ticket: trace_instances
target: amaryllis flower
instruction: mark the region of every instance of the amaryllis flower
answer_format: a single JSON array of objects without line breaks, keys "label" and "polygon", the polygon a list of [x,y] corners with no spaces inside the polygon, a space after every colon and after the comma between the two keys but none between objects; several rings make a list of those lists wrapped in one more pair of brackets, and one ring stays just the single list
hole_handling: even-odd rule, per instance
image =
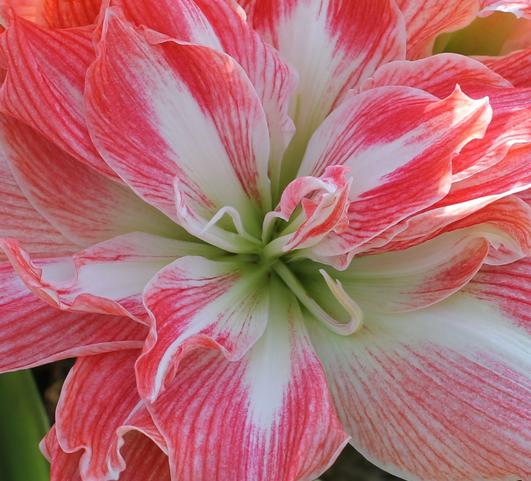
[{"label": "amaryllis flower", "polygon": [[310,481],[325,471],[348,442],[383,469],[409,480],[462,481],[527,479],[531,475],[530,382],[530,226],[531,86],[529,50],[507,51],[508,56],[476,59],[450,53],[431,55],[439,33],[457,30],[494,10],[530,15],[529,3],[500,1],[320,0],[163,0],[9,2],[3,13],[7,25],[0,44],[5,77],[1,91],[1,244],[7,258],[0,265],[0,370],[11,371],[71,357],[78,358],[63,387],[54,427],[42,443],[54,481],[161,480],[184,481]]}]

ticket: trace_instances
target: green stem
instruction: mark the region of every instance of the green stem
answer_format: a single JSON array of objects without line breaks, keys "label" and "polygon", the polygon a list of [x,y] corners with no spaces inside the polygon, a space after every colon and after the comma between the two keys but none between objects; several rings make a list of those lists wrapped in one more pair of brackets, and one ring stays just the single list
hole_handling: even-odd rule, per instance
[{"label": "green stem", "polygon": [[0,470],[2,481],[49,481],[49,466],[39,450],[38,444],[48,429],[48,421],[41,400],[30,371],[22,371],[14,373],[0,375]]}]

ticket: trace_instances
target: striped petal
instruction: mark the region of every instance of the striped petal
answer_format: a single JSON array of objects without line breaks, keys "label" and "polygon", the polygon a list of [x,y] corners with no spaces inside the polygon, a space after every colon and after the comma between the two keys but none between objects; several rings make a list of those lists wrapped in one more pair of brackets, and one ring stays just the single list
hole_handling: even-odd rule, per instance
[{"label": "striped petal", "polygon": [[7,76],[0,91],[0,110],[28,124],[73,157],[109,177],[116,178],[115,174],[99,155],[93,145],[88,133],[84,114],[83,97],[87,68],[95,58],[91,28],[80,28],[60,30],[42,27],[16,16],[3,37],[2,50],[7,59]]},{"label": "striped petal", "polygon": [[528,257],[511,264],[499,266],[484,266],[473,279],[464,289],[465,293],[474,297],[491,306],[491,308],[501,312],[519,327],[531,334],[530,296],[531,290],[531,261]]},{"label": "striped petal", "polygon": [[[146,437],[136,432],[131,432],[124,438],[123,455],[126,466],[125,471],[120,474],[120,481],[170,481],[168,458],[157,446]],[[41,449],[45,450],[51,464],[51,481],[82,481],[79,469],[81,453],[65,453],[60,447],[56,439],[55,428],[53,428],[43,441]]]},{"label": "striped petal", "polygon": [[471,23],[478,14],[478,0],[451,1],[445,0],[429,0],[420,2],[416,0],[397,0],[397,3],[405,18],[407,31],[407,59],[415,59],[427,56],[431,54],[436,37],[441,33],[455,31]]},{"label": "striped petal", "polygon": [[242,66],[254,87],[264,109],[268,124],[271,148],[269,163],[269,172],[274,196],[278,196],[283,165],[283,155],[295,131],[295,127],[288,111],[290,101],[298,83],[299,78],[297,74],[278,52],[263,40],[244,19],[242,13],[231,1],[205,0],[195,0],[196,4],[201,8],[214,30],[222,49]]},{"label": "striped petal", "polygon": [[29,127],[13,119],[2,117],[0,127],[0,154],[8,163],[19,186],[32,205],[60,232],[68,239],[79,245],[89,245],[122,234],[134,231],[144,231],[173,236],[179,235],[179,228],[164,216],[142,201],[128,188],[109,179],[76,160]]},{"label": "striped petal", "polygon": [[143,353],[137,365],[139,389],[143,396],[153,400],[173,377],[181,358],[188,347],[194,345],[218,347],[229,360],[239,360],[263,334],[267,321],[269,295],[266,286],[267,270],[251,264],[251,268],[246,269],[234,262],[218,262],[199,257],[184,257],[174,262],[157,274],[144,290],[144,301],[152,316],[152,328]]},{"label": "striped petal", "polygon": [[[417,246],[400,251],[354,258],[345,272],[332,272],[350,297],[360,304],[364,312],[404,312],[421,309],[441,301],[459,290],[475,275],[482,265],[489,252],[489,243],[480,229],[464,229],[446,234]],[[310,294],[326,306],[326,287],[316,265],[304,264],[299,269],[299,277],[305,279],[305,284]]]},{"label": "striped petal", "polygon": [[496,218],[504,217],[503,211],[514,211],[507,219],[521,218],[525,224],[527,216],[527,211],[518,200],[508,196],[530,189],[531,183],[531,174],[529,170],[529,160],[531,152],[531,145],[512,149],[503,161],[477,175],[453,184],[448,195],[430,208],[405,220],[387,231],[381,236],[362,246],[361,250],[372,250],[377,249],[386,251],[403,249],[418,244],[454,227],[463,219],[464,224],[470,225],[471,220],[468,216],[477,215],[484,219],[492,215]]},{"label": "striped petal", "polygon": [[[135,388],[134,363],[140,351],[136,349],[118,352],[79,358],[67,377],[63,387],[56,414],[56,432],[58,444],[61,450],[79,458],[79,470],[82,480],[99,481],[117,479],[145,480],[135,472],[135,468],[144,473],[154,469],[167,474],[167,457],[159,447],[139,432],[146,432],[145,415],[141,424],[137,425],[139,406],[144,409]],[[140,454],[143,450],[151,456],[155,465],[147,464],[147,458],[133,458],[133,453]],[[127,474],[128,455],[132,464],[128,467],[133,471]],[[151,420],[149,430],[156,429]],[[133,434],[133,444],[128,446]],[[142,445],[134,445],[141,440]]]},{"label": "striped petal", "polygon": [[253,0],[245,3],[250,22],[263,38],[277,48],[284,59],[295,68],[299,75],[300,81],[291,104],[290,113],[298,130],[287,153],[283,174],[283,186],[294,178],[303,155],[306,144],[312,134],[332,109],[338,104],[345,93],[372,74],[377,67],[389,61],[404,58],[405,33],[402,18],[394,2],[385,0],[361,0],[354,2],[346,2],[338,0]]},{"label": "striped petal", "polygon": [[13,177],[9,165],[8,160],[4,154],[3,150],[0,146],[0,199],[0,238],[11,237],[18,238],[25,250],[37,256],[56,255],[68,254],[77,250],[77,246],[69,241],[38,212],[27,199]]},{"label": "striped petal", "polygon": [[[110,8],[107,15],[98,58],[88,74],[87,106],[90,129],[97,146],[105,159],[138,194],[196,234],[201,234],[188,217],[211,219],[217,211],[226,207],[238,211],[247,230],[259,233],[257,222],[260,210],[269,210],[269,183],[267,176],[269,141],[265,115],[253,87],[239,65],[229,57],[206,47],[170,42],[152,45],[129,24],[122,20]],[[176,189],[180,197],[176,207]],[[221,190],[219,185],[232,186]]]},{"label": "striped petal", "polygon": [[135,233],[113,239],[93,246],[72,256],[57,258],[40,259],[32,261],[26,252],[21,249],[15,240],[1,240],[0,244],[23,281],[39,297],[58,309],[128,316],[145,322],[146,314],[142,300],[142,292],[147,283],[158,271],[178,257],[189,254],[209,253],[211,249],[205,245],[166,239],[146,234]]},{"label": "striped petal", "polygon": [[2,0],[2,4],[13,9],[16,14],[21,17],[34,23],[54,28],[62,28],[75,27],[93,24],[100,10],[102,0]]},{"label": "striped petal", "polygon": [[155,421],[168,442],[172,478],[184,481],[210,481],[214,479],[229,479],[235,481],[287,481],[312,480],[323,472],[337,456],[347,440],[339,424],[329,398],[321,366],[309,342],[296,301],[277,289],[284,290],[283,286],[273,281],[277,285],[273,289],[269,324],[265,334],[247,355],[240,361],[228,361],[216,350],[194,349],[182,359],[178,377],[150,408]]},{"label": "striped petal", "polygon": [[462,180],[495,164],[504,158],[511,147],[520,143],[529,143],[531,139],[531,120],[528,114],[531,104],[531,89],[512,89],[510,83],[477,61],[460,55],[450,54],[443,54],[412,62],[395,62],[385,65],[375,73],[374,77],[367,82],[365,88],[390,85],[402,85],[422,89],[442,98],[450,94],[457,82],[465,93],[475,98],[488,96],[493,110],[492,120],[483,138],[470,143],[452,160],[454,181]]},{"label": "striped petal", "polygon": [[241,11],[232,1],[204,0],[188,0],[170,1],[154,4],[140,0],[113,0],[111,4],[121,6],[126,17],[138,25],[143,25],[176,39],[206,46],[225,52],[232,57],[241,65],[255,89],[261,101],[267,118],[271,144],[271,150],[269,170],[273,185],[277,187],[280,175],[282,155],[294,131],[293,123],[287,112],[289,99],[296,85],[297,77],[290,67],[281,59],[277,51],[263,41],[245,20]]},{"label": "striped petal", "polygon": [[[352,337],[333,336],[325,332],[316,322],[311,325],[311,338],[323,363],[340,417],[346,429],[352,436],[352,444],[369,460],[389,472],[407,480],[463,481],[525,479],[531,471],[529,448],[531,440],[530,408],[530,340],[525,331],[519,327],[518,310],[504,311],[494,303],[486,302],[466,293],[454,295],[446,301],[424,310],[400,315],[367,317],[365,330]],[[515,275],[514,289],[522,287]],[[531,294],[527,285],[526,297]]]},{"label": "striped petal", "polygon": [[35,296],[22,282],[7,262],[0,262],[0,290],[2,294],[0,301],[0,365],[0,371],[4,372],[28,368],[67,358],[140,347],[147,333],[146,328],[128,318],[90,313],[77,313],[61,311],[50,306]]},{"label": "striped petal", "polygon": [[524,17],[531,18],[531,2],[528,0],[518,0],[514,1],[508,0],[480,0],[480,15],[485,16],[497,11],[511,13],[519,17]]},{"label": "striped petal", "polygon": [[522,87],[531,88],[531,48],[527,48],[525,49],[510,53],[501,57],[491,57],[483,58],[482,60],[487,66],[501,75],[511,82],[515,87]]},{"label": "striped petal", "polygon": [[405,87],[382,87],[352,96],[330,115],[311,139],[299,175],[320,175],[329,165],[342,165],[349,167],[353,181],[350,191],[349,226],[343,233],[330,235],[313,248],[318,256],[329,256],[345,253],[366,242],[406,217],[431,205],[445,196],[450,187],[451,157],[471,140],[482,136],[490,120],[491,111],[487,100],[472,100],[457,89],[447,99],[439,100],[425,92]]}]

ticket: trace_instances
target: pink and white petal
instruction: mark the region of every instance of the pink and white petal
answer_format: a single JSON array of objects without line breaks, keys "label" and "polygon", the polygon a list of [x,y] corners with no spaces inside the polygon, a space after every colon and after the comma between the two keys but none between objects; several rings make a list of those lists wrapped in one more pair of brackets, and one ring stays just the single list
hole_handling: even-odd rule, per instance
[{"label": "pink and white petal", "polygon": [[83,481],[79,472],[79,464],[81,453],[65,453],[59,445],[57,438],[55,425],[50,430],[43,439],[40,444],[40,448],[46,458],[50,463],[50,481]]},{"label": "pink and white petal", "polygon": [[415,59],[427,56],[431,54],[436,37],[441,33],[455,31],[470,24],[478,14],[478,0],[451,1],[445,0],[429,0],[421,2],[414,0],[396,0],[405,18],[407,33],[407,59]]},{"label": "pink and white petal", "polygon": [[[271,244],[280,247],[284,252],[292,249],[309,247],[317,243],[330,232],[342,232],[347,228],[348,224],[347,212],[349,204],[349,193],[352,179],[347,177],[349,169],[343,166],[328,166],[321,177],[306,176],[298,177],[285,188],[276,211],[267,214],[264,223],[264,230],[267,234],[272,228],[273,220],[277,218],[291,222],[287,229],[294,232],[290,234],[281,233]],[[295,209],[301,205],[302,210],[296,219],[290,219]]]},{"label": "pink and white petal", "polygon": [[69,310],[128,316],[145,323],[147,316],[142,299],[142,291],[153,276],[176,258],[186,255],[211,253],[213,249],[206,245],[169,239],[141,233],[131,233],[93,246],[68,257],[40,259],[32,261],[28,254],[20,248],[16,240],[0,240],[0,245],[24,282],[39,298],[62,310]]},{"label": "pink and white petal", "polygon": [[507,88],[512,86],[511,82],[501,76],[476,59],[453,53],[442,53],[414,61],[398,61],[390,62],[382,66],[368,79],[362,84],[361,89],[365,90],[372,88],[386,86],[408,86],[424,90],[438,97],[443,98],[451,94],[457,83],[466,94],[474,97],[483,96],[488,89]]},{"label": "pink and white petal", "polygon": [[460,154],[453,159],[453,181],[466,179],[477,174],[501,161],[508,153],[511,148],[531,144],[531,119],[529,115],[531,108],[531,89],[505,89],[490,93],[491,104],[493,111],[493,117],[485,135],[482,139],[476,140],[465,146]]},{"label": "pink and white petal", "polygon": [[83,94],[87,68],[94,61],[95,55],[92,41],[93,29],[84,27],[71,29],[49,29],[32,23],[15,15],[2,40],[2,50],[7,59],[7,76],[0,91],[0,110],[26,123],[73,157],[109,177],[116,179],[116,175],[98,154],[90,138],[86,125],[83,101]]},{"label": "pink and white petal", "polygon": [[11,7],[18,16],[37,24],[55,28],[63,28],[83,26],[95,23],[96,18],[100,10],[102,1],[100,0],[2,0],[1,5],[7,7]]},{"label": "pink and white petal", "polygon": [[[131,432],[124,438],[123,455],[126,466],[125,471],[120,474],[120,481],[170,481],[168,458],[157,446],[145,436],[138,432]],[[48,433],[40,448],[46,451],[51,464],[51,481],[82,481],[79,470],[80,452],[72,453],[65,453],[58,444],[54,428]]]},{"label": "pink and white petal", "polygon": [[531,47],[519,51],[513,52],[501,57],[486,57],[481,59],[487,66],[501,75],[512,83],[515,87],[531,88]]},{"label": "pink and white petal", "polygon": [[485,237],[491,243],[489,255],[485,263],[494,265],[507,264],[531,255],[531,207],[523,200],[514,195],[496,201],[468,216],[445,227],[444,232],[471,227],[477,230],[483,230]]},{"label": "pink and white petal", "polygon": [[80,460],[80,474],[83,481],[105,481],[118,478],[120,472],[125,469],[125,462],[119,450],[123,443],[122,435],[117,435],[117,430],[127,422],[140,400],[135,385],[134,364],[141,350],[128,350],[98,355],[78,358],[63,386],[56,413],[56,429],[59,446],[68,454],[83,450]]},{"label": "pink and white petal", "polygon": [[[168,42],[152,45],[128,23],[118,17],[114,10],[109,8],[97,60],[88,72],[87,107],[90,128],[97,147],[105,159],[140,196],[173,218],[177,219],[174,185],[177,180],[185,203],[208,220],[224,206],[238,209],[248,230],[259,232],[256,222],[260,210],[268,210],[270,204],[267,174],[269,147],[267,124],[259,99],[241,67],[230,57],[206,47]],[[230,184],[230,189],[219,187]]]},{"label": "pink and white petal", "polygon": [[445,301],[423,310],[402,314],[374,316],[366,320],[366,328],[355,336],[345,337],[330,335],[316,321],[310,325],[310,334],[328,377],[329,384],[340,417],[356,448],[372,462],[391,473],[408,480],[452,481],[457,480],[509,480],[526,479],[531,471],[529,448],[531,441],[530,408],[530,343],[528,334],[518,326],[519,322],[493,305],[479,300],[468,294],[456,294]]},{"label": "pink and white petal", "polygon": [[[413,216],[398,224],[370,242],[362,246],[361,251],[371,251],[378,250],[387,251],[404,249],[428,240],[460,220],[476,213],[485,219],[480,210],[488,208],[495,218],[501,217],[496,212],[496,202],[506,197],[529,189],[531,180],[528,166],[531,150],[530,146],[517,147],[510,150],[509,154],[499,163],[475,176],[453,184],[449,194],[435,205],[425,211]],[[511,201],[518,212],[523,210],[513,201]],[[487,207],[492,203],[494,207]]]},{"label": "pink and white petal", "polygon": [[88,166],[82,164],[32,129],[15,119],[2,116],[0,126],[0,155],[6,159],[21,190],[38,212],[68,239],[79,245],[89,245],[122,234],[135,231],[145,231],[163,235],[178,236],[180,229],[166,217],[141,200],[128,188],[101,175]]},{"label": "pink and white petal", "polygon": [[276,286],[271,304],[270,318],[266,333],[247,355],[239,361],[229,361],[218,351],[199,348],[189,351],[182,360],[177,378],[149,409],[168,443],[172,478],[184,481],[209,481],[215,479],[230,479],[234,481],[310,481],[322,473],[334,460],[348,440],[339,423],[329,397],[322,369],[307,336],[298,304],[278,281],[274,281]]},{"label": "pink and white petal", "polygon": [[463,290],[468,295],[472,295],[502,312],[520,327],[531,334],[530,296],[531,292],[531,261],[529,257],[507,265],[495,266],[485,265]]},{"label": "pink and white petal", "polygon": [[458,87],[447,99],[440,100],[425,92],[407,87],[381,87],[352,96],[329,116],[312,138],[307,150],[299,175],[320,175],[329,165],[346,165],[354,180],[350,189],[349,226],[343,233],[324,239],[316,248],[321,256],[342,254],[368,241],[399,221],[433,204],[446,195],[450,187],[451,177],[451,158],[468,142],[483,135],[491,118],[491,111],[487,99],[473,100],[462,93]]},{"label": "pink and white petal", "polygon": [[297,82],[297,77],[290,67],[281,59],[277,51],[263,41],[244,19],[242,11],[230,0],[212,0],[165,2],[162,8],[159,1],[156,8],[148,2],[137,0],[113,0],[112,4],[121,6],[126,17],[138,25],[143,25],[176,39],[206,46],[225,52],[232,57],[241,65],[255,88],[266,113],[271,141],[270,175],[273,179],[273,183],[278,182],[279,172],[283,153],[293,134],[294,126],[287,112],[289,100]]},{"label": "pink and white petal", "polygon": [[176,40],[206,46],[220,50],[221,48],[218,38],[208,20],[195,1],[189,0],[178,0],[174,1],[164,0],[155,3],[138,0],[111,0],[111,6],[120,7],[125,17],[136,25],[146,27]]},{"label": "pink and white petal", "polygon": [[[0,148],[0,201],[0,237],[16,237],[27,251],[37,256],[65,255],[73,252],[79,248],[67,239],[40,214],[31,204],[25,196],[12,175],[6,158],[1,153],[3,149]],[[4,254],[0,254],[1,259]]]},{"label": "pink and white petal", "polygon": [[144,303],[151,314],[152,324],[150,334],[146,342],[144,351],[137,364],[138,387],[143,397],[154,400],[174,376],[183,355],[190,346],[215,346],[231,361],[239,360],[256,342],[264,332],[268,319],[269,293],[267,287],[267,269],[247,268],[235,262],[225,262],[211,261],[201,257],[184,257],[174,262],[158,273],[146,287],[144,293]]},{"label": "pink and white petal", "polygon": [[[335,274],[347,293],[360,304],[365,312],[404,312],[421,309],[441,301],[456,292],[472,278],[482,265],[489,252],[489,245],[480,232],[464,229],[459,231],[443,235],[420,245],[401,251],[354,258],[346,271]],[[323,292],[322,283],[317,282],[310,290],[316,293]]]},{"label": "pink and white petal", "polygon": [[511,13],[519,17],[524,17],[531,18],[531,0],[480,0],[480,9],[479,16],[485,16],[497,11]]},{"label": "pink and white petal", "polygon": [[221,44],[221,48],[242,66],[254,87],[260,99],[266,115],[269,131],[271,148],[269,166],[269,174],[272,184],[274,195],[278,195],[282,166],[282,161],[285,150],[292,138],[295,130],[294,123],[288,112],[289,104],[297,86],[299,78],[295,71],[281,57],[278,51],[262,40],[261,36],[252,29],[232,0],[219,1],[215,0],[196,0],[195,3],[201,8],[214,30]]},{"label": "pink and white petal", "polygon": [[82,313],[66,312],[55,309],[36,297],[22,282],[12,268],[7,262],[1,262],[0,267],[0,288],[2,295],[0,302],[0,310],[3,314],[0,318],[0,371],[5,372],[28,368],[68,358],[141,347],[147,334],[146,327],[127,318],[90,313]]},{"label": "pink and white petal", "polygon": [[371,75],[377,67],[389,61],[405,58],[405,29],[401,15],[393,1],[381,0],[364,0],[353,2],[345,2],[338,0],[297,0],[291,1],[275,0],[248,2],[249,21],[265,40],[277,48],[281,55],[299,73],[299,83],[291,103],[290,114],[294,121],[297,130],[287,154],[290,160],[284,165],[283,186],[294,178],[308,140],[327,115],[340,101],[346,92]]},{"label": "pink and white petal", "polygon": [[450,95],[457,82],[466,94],[476,98],[488,96],[493,110],[493,117],[484,137],[471,142],[463,148],[462,152],[453,159],[453,181],[461,180],[495,164],[504,158],[510,148],[517,143],[529,143],[531,139],[531,122],[529,114],[531,107],[531,90],[507,88],[512,86],[509,82],[476,60],[455,54],[442,54],[412,62],[394,62],[384,66],[377,71],[374,76],[365,83],[364,88],[389,85],[404,85],[425,90],[441,98]]}]

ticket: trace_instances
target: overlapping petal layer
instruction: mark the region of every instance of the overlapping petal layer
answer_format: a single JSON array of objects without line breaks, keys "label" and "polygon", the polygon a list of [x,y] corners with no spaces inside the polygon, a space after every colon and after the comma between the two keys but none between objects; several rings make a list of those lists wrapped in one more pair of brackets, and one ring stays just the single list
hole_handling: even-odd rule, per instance
[{"label": "overlapping petal layer", "polygon": [[44,218],[32,205],[22,191],[13,177],[6,157],[2,151],[4,147],[0,146],[0,194],[2,201],[0,208],[0,237],[16,237],[27,251],[38,256],[47,255],[61,255],[70,253],[77,250],[77,246],[67,239]]},{"label": "overlapping petal layer", "polygon": [[[169,42],[153,45],[109,10],[97,60],[92,66],[88,76],[87,111],[92,134],[98,148],[106,160],[139,195],[182,224],[196,235],[201,235],[201,230],[195,226],[198,218],[209,220],[220,209],[228,207],[237,209],[246,228],[256,233],[260,230],[256,222],[260,211],[269,209],[270,201],[267,165],[269,154],[269,139],[266,119],[257,94],[240,66],[230,57],[207,47]],[[219,189],[220,185],[230,185],[231,189]],[[176,206],[176,188],[180,195]]]},{"label": "overlapping petal layer", "polygon": [[101,7],[102,0],[2,0],[1,5],[12,8],[14,12],[21,17],[38,24],[56,28],[78,27],[95,23],[96,19]]},{"label": "overlapping petal layer", "polygon": [[[134,431],[124,437],[123,457],[126,465],[125,471],[120,474],[120,481],[171,481],[167,455],[155,444],[141,434]],[[79,464],[81,456],[81,452],[71,453],[65,453],[58,444],[56,439],[55,428],[53,428],[42,443],[42,447],[51,463],[51,481],[83,481],[79,472]]]},{"label": "overlapping petal layer", "polygon": [[55,428],[59,446],[65,453],[75,453],[82,450],[79,465],[82,480],[92,480],[105,481],[118,478],[119,473],[125,469],[126,463],[120,451],[126,432],[136,429],[141,432],[157,431],[149,416],[139,416],[138,410],[145,410],[136,389],[134,371],[134,363],[139,354],[139,350],[127,350],[125,351],[79,358],[66,379],[61,398],[57,408],[57,416]]},{"label": "overlapping petal layer", "polygon": [[143,231],[174,236],[180,235],[180,229],[169,221],[166,217],[136,197],[130,189],[111,180],[79,162],[29,127],[14,119],[2,117],[0,127],[0,154],[9,165],[21,190],[31,203],[45,219],[68,239],[79,245],[89,245],[118,235],[136,231]]},{"label": "overlapping petal layer", "polygon": [[160,270],[179,256],[212,252],[210,246],[189,242],[177,241],[139,233],[135,233],[113,239],[93,246],[72,256],[57,258],[38,259],[33,263],[27,253],[21,249],[16,240],[0,240],[0,244],[23,281],[36,295],[51,305],[63,310],[70,310],[129,316],[141,321],[145,322],[146,315],[142,301],[142,291],[150,279]]},{"label": "overlapping petal layer", "polygon": [[273,281],[268,329],[251,351],[240,360],[231,362],[215,350],[196,349],[184,356],[179,367],[179,376],[149,409],[168,443],[170,463],[173,478],[185,481],[205,481],[215,479],[278,481],[312,480],[332,462],[348,439],[340,427],[326,388],[322,369],[307,336],[299,307],[289,293],[285,293],[278,280]]},{"label": "overlapping petal layer", "polygon": [[101,158],[95,149],[87,131],[83,102],[83,95],[87,68],[94,60],[95,55],[92,40],[93,28],[55,29],[47,29],[15,16],[2,41],[2,52],[7,62],[7,75],[0,91],[0,110],[11,115],[28,124],[69,154],[106,175],[115,178],[116,174],[112,170]]},{"label": "overlapping petal layer", "polygon": [[52,307],[36,297],[21,281],[9,263],[3,261],[0,265],[0,288],[2,295],[0,302],[0,371],[3,372],[27,368],[48,363],[66,358],[141,347],[147,334],[146,327],[127,318],[90,313],[66,312]]},{"label": "overlapping petal layer", "polygon": [[297,129],[294,140],[287,153],[282,174],[284,186],[294,178],[308,140],[322,121],[339,102],[346,92],[371,75],[377,67],[389,61],[404,58],[404,47],[405,29],[400,13],[393,2],[387,0],[347,2],[336,0],[268,0],[244,2],[249,15],[249,21],[262,37],[278,49],[280,53],[299,73],[299,83],[291,104],[290,113]]},{"label": "overlapping petal layer", "polygon": [[[320,175],[328,165],[343,165],[349,168],[353,180],[350,190],[350,204],[348,210],[348,227],[340,234],[330,235],[312,249],[312,255],[322,258],[343,254],[368,241],[406,217],[432,205],[446,195],[451,186],[451,158],[468,142],[483,135],[490,120],[491,110],[486,99],[473,101],[458,89],[444,100],[439,100],[420,90],[402,87],[384,87],[370,90],[349,98],[323,123],[310,142],[299,175]],[[369,116],[376,109],[378,116]]]},{"label": "overlapping petal layer", "polygon": [[268,320],[269,293],[267,286],[268,276],[267,267],[251,266],[243,267],[237,263],[226,261],[212,261],[199,257],[182,257],[160,272],[146,288],[144,294],[144,301],[152,316],[152,329],[143,354],[137,366],[139,389],[143,396],[153,400],[173,377],[183,355],[190,346],[217,346],[227,358],[234,361],[240,359],[264,333]]},{"label": "overlapping petal layer", "polygon": [[[530,471],[528,448],[531,438],[529,430],[529,338],[518,325],[522,323],[521,315],[526,315],[524,300],[519,308],[501,310],[510,296],[529,298],[530,290],[509,274],[506,289],[488,303],[474,299],[470,294],[458,294],[430,308],[405,315],[374,316],[366,320],[366,329],[352,338],[333,337],[313,324],[312,340],[323,363],[340,416],[356,447],[370,460],[388,471],[407,479],[428,479],[445,481],[487,479],[491,480],[524,479]],[[496,279],[488,274],[482,282]]]}]

